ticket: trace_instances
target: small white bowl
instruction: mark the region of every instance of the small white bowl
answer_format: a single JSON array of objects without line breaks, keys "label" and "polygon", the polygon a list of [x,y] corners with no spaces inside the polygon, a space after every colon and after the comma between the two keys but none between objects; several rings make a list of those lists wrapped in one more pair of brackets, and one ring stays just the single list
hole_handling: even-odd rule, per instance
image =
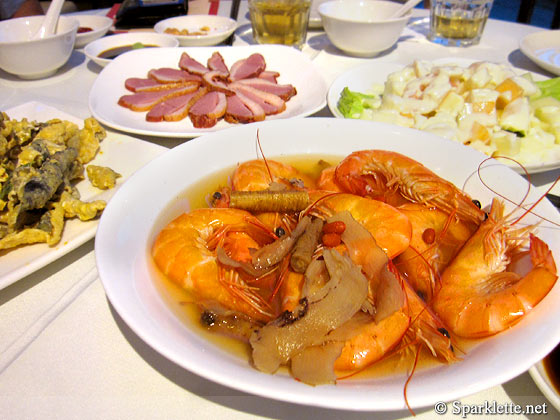
[{"label": "small white bowl", "polygon": [[[154,30],[158,33],[164,33],[168,29],[186,30],[190,33],[205,32],[201,34],[185,35],[178,35],[170,34],[178,39],[181,46],[210,46],[219,44],[231,35],[235,30],[238,23],[234,20],[226,17],[214,15],[186,15],[167,19],[160,21],[154,26]],[[208,30],[203,31],[204,27]]]},{"label": "small white bowl", "polygon": [[[105,35],[113,24],[113,20],[108,17],[100,15],[92,15],[78,14],[72,16],[79,20],[79,27],[74,48],[81,48],[93,41]],[[80,28],[90,28],[93,30],[86,32],[79,32]]]},{"label": "small white bowl", "polygon": [[560,395],[553,384],[546,369],[544,365],[544,361],[542,360],[534,365],[529,369],[529,373],[532,378],[536,384],[543,394],[558,411],[560,411]]},{"label": "small white bowl", "polygon": [[395,44],[407,23],[411,12],[400,18],[387,18],[403,5],[394,2],[378,0],[335,0],[320,4],[319,10],[324,28],[330,41],[338,48],[351,55],[363,57],[370,57],[390,48]]},{"label": "small white bowl", "polygon": [[44,20],[45,16],[31,16],[0,21],[0,69],[24,79],[34,79],[46,77],[52,75],[67,62],[72,52],[79,23],[75,18],[60,16],[55,34],[41,39],[31,40]]},{"label": "small white bowl", "polygon": [[100,58],[99,55],[105,51],[113,48],[141,43],[145,45],[154,45],[160,47],[177,47],[180,43],[174,36],[150,32],[130,32],[128,33],[120,34],[103,37],[87,44],[84,50],[85,55],[91,60],[103,67],[110,63],[113,59]]}]

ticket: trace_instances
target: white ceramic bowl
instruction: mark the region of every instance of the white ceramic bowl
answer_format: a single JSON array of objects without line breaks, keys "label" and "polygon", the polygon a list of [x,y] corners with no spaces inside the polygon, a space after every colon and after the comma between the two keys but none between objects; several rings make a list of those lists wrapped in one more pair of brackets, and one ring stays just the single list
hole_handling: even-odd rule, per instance
[{"label": "white ceramic bowl", "polygon": [[529,372],[534,381],[543,394],[558,411],[560,411],[560,395],[557,390],[552,381],[547,370],[544,365],[544,359],[529,368]]},{"label": "white ceramic bowl", "polygon": [[330,41],[338,48],[351,55],[365,57],[373,56],[391,47],[395,44],[407,23],[410,14],[397,18],[387,18],[403,5],[389,1],[373,0],[335,0],[320,4],[319,10],[324,28]]},{"label": "white ceramic bowl", "polygon": [[[237,21],[223,16],[207,15],[189,15],[175,17],[163,20],[159,22],[154,26],[154,30],[158,33],[164,33],[168,29],[186,30],[190,33],[203,32],[202,34],[194,35],[174,35],[178,40],[181,46],[209,46],[216,45],[223,41],[233,33],[237,26]],[[201,30],[206,27],[208,30]]]},{"label": "white ceramic bowl", "polygon": [[0,68],[7,72],[25,79],[34,79],[46,77],[53,74],[67,62],[72,52],[79,23],[75,18],[62,16],[59,19],[56,31],[54,35],[41,39],[31,40],[44,20],[44,16],[33,16],[0,21]]},{"label": "white ceramic bowl", "polygon": [[128,33],[113,35],[98,39],[88,44],[84,49],[85,55],[91,60],[103,67],[112,62],[112,59],[99,58],[99,54],[112,48],[140,43],[147,45],[155,45],[159,47],[176,47],[180,44],[174,36],[149,32],[130,32]]},{"label": "white ceramic bowl", "polygon": [[[234,168],[238,162],[257,158],[256,143],[257,135],[266,156],[270,158],[304,155],[343,156],[355,150],[382,149],[397,151],[415,159],[486,204],[498,193],[520,203],[527,187],[527,181],[504,165],[488,164],[479,176],[472,176],[486,156],[474,149],[429,133],[381,123],[348,119],[314,118],[291,118],[248,124],[242,124],[185,142],[148,163],[120,187],[103,212],[95,238],[95,254],[99,276],[112,307],[135,333],[151,347],[180,366],[214,382],[242,391],[288,402],[319,407],[369,412],[362,415],[363,419],[401,417],[404,413],[371,413],[375,411],[405,409],[403,388],[407,378],[407,364],[403,362],[403,370],[384,376],[359,375],[339,381],[336,385],[309,386],[295,380],[284,370],[272,375],[256,371],[241,351],[234,352],[205,339],[184,317],[183,307],[177,301],[174,308],[163,295],[151,256],[151,247],[158,231],[191,206],[189,190],[225,168]],[[433,407],[436,402],[455,400],[500,384],[524,372],[549,352],[560,340],[560,286],[558,282],[547,296],[512,328],[467,348],[458,363],[433,365],[416,371],[407,387],[406,396],[411,407]],[[524,222],[528,224],[541,220],[538,235],[552,248],[556,261],[560,261],[560,236],[552,223],[560,222],[560,215],[548,200],[542,200]],[[533,203],[540,195],[540,191],[532,187],[526,202]],[[470,420],[493,419],[489,416],[469,416]],[[157,185],[146,197],[146,185]],[[489,182],[495,190],[488,189],[483,182]],[[423,418],[438,419],[430,413]],[[508,212],[514,207],[508,203]]]},{"label": "white ceramic bowl", "polygon": [[76,34],[75,48],[81,48],[93,41],[105,35],[113,24],[113,20],[108,17],[100,15],[89,15],[80,14],[72,16],[79,20],[79,28],[90,28],[93,30]]}]

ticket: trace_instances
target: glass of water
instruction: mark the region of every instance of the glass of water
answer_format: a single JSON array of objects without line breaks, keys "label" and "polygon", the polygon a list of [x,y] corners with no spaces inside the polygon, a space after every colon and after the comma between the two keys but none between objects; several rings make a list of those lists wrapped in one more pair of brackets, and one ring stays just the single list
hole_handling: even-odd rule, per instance
[{"label": "glass of water", "polygon": [[466,46],[475,45],[479,43],[494,0],[431,0],[430,9],[430,30],[428,36],[431,41],[444,45],[465,47]]}]

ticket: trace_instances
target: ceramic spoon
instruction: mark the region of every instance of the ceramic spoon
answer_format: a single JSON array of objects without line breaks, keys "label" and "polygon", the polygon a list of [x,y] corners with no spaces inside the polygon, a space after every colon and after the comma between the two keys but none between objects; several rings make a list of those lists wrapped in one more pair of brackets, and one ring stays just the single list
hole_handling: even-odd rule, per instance
[{"label": "ceramic spoon", "polygon": [[390,19],[397,18],[403,16],[423,0],[409,0],[400,7],[395,13],[388,17]]},{"label": "ceramic spoon", "polygon": [[52,0],[50,5],[48,9],[42,24],[39,29],[35,34],[32,39],[40,39],[45,38],[54,34],[57,23],[62,7],[64,0]]}]

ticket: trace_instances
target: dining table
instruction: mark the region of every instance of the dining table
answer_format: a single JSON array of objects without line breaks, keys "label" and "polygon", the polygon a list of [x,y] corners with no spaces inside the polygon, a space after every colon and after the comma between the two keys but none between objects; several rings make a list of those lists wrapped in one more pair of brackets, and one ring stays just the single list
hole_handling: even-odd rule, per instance
[{"label": "dining table", "polygon": [[[216,383],[187,370],[164,357],[142,340],[121,318],[108,299],[96,269],[94,238],[88,241],[0,290],[0,416],[4,419],[233,419],[397,419],[414,418],[408,410],[373,412],[307,406],[251,394]],[[398,41],[393,47],[371,58],[352,57],[334,47],[321,27],[310,28],[301,52],[309,58],[328,85],[349,69],[370,62],[389,62],[405,65],[415,60],[433,60],[443,58],[465,58],[505,63],[548,77],[554,76],[540,68],[520,51],[519,42],[523,37],[544,28],[489,18],[479,45],[464,48],[442,46],[426,39],[429,26],[428,10],[416,8]],[[90,90],[103,68],[88,59],[82,49],[75,49],[67,63],[51,77],[37,80],[24,80],[0,71],[0,110],[7,110],[31,102],[44,104],[80,119],[91,116],[88,100]],[[560,414],[543,395],[527,371],[502,384],[461,398],[457,403],[467,407],[490,401],[502,405],[544,405],[550,418],[560,418]],[[237,17],[238,25],[230,48],[254,44],[246,1],[241,1]],[[233,2],[229,0],[197,0],[189,2],[189,14],[214,14],[229,16]],[[153,157],[190,140],[183,138],[136,134],[129,135],[153,146]],[[560,175],[560,168],[531,175],[532,184],[544,192]],[[437,415],[432,406],[415,409],[416,419],[462,418],[453,414]],[[334,117],[327,105],[309,117],[318,118]],[[541,418],[529,415],[496,415],[491,418]],[[78,13],[107,14],[109,9],[96,9]],[[109,135],[124,135],[108,126]],[[556,185],[551,192],[559,194],[560,186]]]}]

